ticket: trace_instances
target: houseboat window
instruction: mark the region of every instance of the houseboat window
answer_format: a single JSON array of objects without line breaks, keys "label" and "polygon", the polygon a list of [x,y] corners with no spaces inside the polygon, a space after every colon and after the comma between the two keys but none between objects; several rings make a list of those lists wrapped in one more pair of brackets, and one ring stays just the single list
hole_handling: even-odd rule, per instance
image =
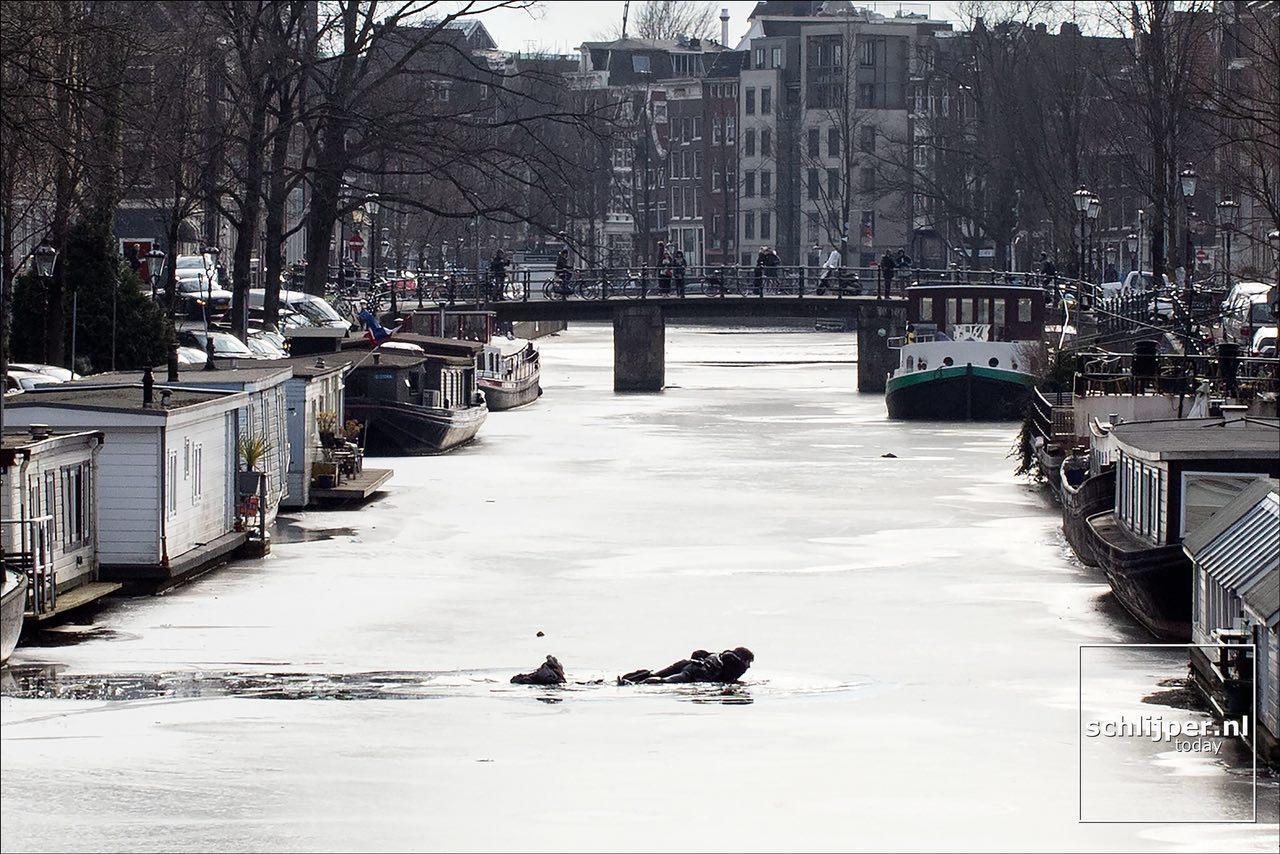
[{"label": "houseboat window", "polygon": [[1020,298],[1018,301],[1018,322],[1023,323],[1030,322],[1032,317],[1032,300],[1028,298]]},{"label": "houseboat window", "polygon": [[1182,511],[1179,535],[1183,536],[1208,519],[1213,513],[1222,508],[1255,480],[1264,476],[1257,474],[1236,474],[1197,472],[1185,472],[1182,477]]},{"label": "houseboat window", "polygon": [[993,356],[989,361],[989,366],[993,368],[998,367],[999,363],[999,359]]},{"label": "houseboat window", "polygon": [[923,297],[920,300],[919,317],[923,321],[932,321],[933,317],[933,301],[932,297]]},{"label": "houseboat window", "polygon": [[989,300],[985,299],[979,299],[977,302],[977,322],[982,324],[989,323]]},{"label": "houseboat window", "polygon": [[31,492],[29,499],[29,515],[33,517],[46,514],[50,515],[54,518],[50,522],[50,536],[57,540],[57,519],[58,515],[56,511],[57,487],[55,472],[50,471],[45,473],[44,484],[43,505],[45,509],[42,514],[39,509],[39,496],[36,492],[37,482],[33,476],[30,484]]},{"label": "houseboat window", "polygon": [[167,460],[166,489],[166,508],[168,517],[177,514],[177,487],[179,474],[178,455],[177,451],[170,451]]},{"label": "houseboat window", "polygon": [[948,325],[955,325],[958,321],[958,300],[955,298],[947,298],[947,319]]},{"label": "houseboat window", "polygon": [[998,329],[1002,330],[1005,324],[1005,300],[1001,299],[996,299],[993,305],[993,324]]},{"label": "houseboat window", "polygon": [[192,500],[193,504],[199,504],[203,495],[203,476],[202,453],[202,444],[194,444],[192,451],[192,473],[191,477],[192,485]]},{"label": "houseboat window", "polygon": [[914,356],[908,356],[906,360],[906,370],[910,371],[914,370]]}]

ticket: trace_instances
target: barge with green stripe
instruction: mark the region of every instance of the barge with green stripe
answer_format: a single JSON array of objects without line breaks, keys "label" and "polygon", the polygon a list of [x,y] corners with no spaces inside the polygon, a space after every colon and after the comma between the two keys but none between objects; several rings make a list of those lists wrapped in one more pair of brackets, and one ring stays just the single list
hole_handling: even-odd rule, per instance
[{"label": "barge with green stripe", "polygon": [[1031,375],[1013,370],[967,364],[938,367],[890,377],[887,381],[886,398],[889,416],[894,419],[965,420],[1006,420],[1021,418],[1036,379]]}]

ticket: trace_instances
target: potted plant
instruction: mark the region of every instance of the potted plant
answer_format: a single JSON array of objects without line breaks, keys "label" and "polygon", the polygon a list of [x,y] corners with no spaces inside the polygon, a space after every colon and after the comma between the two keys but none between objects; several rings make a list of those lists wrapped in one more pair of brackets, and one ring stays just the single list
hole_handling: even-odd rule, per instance
[{"label": "potted plant", "polygon": [[317,413],[317,423],[322,447],[331,448],[340,446],[342,439],[337,435],[339,424],[337,412],[326,410]]},{"label": "potted plant", "polygon": [[264,437],[245,435],[240,437],[237,443],[237,451],[245,470],[237,471],[237,484],[240,495],[257,495],[265,474],[257,469],[271,450],[270,442]]}]

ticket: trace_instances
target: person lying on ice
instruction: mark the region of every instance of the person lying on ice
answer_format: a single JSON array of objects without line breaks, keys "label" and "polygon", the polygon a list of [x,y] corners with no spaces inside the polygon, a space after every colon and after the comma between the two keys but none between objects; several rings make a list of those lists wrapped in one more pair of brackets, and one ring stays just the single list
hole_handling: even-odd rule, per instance
[{"label": "person lying on ice", "polygon": [[548,655],[544,663],[531,673],[517,674],[510,679],[511,684],[539,685],[546,686],[565,684],[566,680],[564,669],[556,657]]},{"label": "person lying on ice", "polygon": [[658,671],[638,670],[618,677],[618,685],[687,683],[704,682],[729,683],[735,682],[744,675],[754,660],[753,652],[744,647],[739,647],[717,654],[704,650],[695,650],[689,659],[678,661]]}]

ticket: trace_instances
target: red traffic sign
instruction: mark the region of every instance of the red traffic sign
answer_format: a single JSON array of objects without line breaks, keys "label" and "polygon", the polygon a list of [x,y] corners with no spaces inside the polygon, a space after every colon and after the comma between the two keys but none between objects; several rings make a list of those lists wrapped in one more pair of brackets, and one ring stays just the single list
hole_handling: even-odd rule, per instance
[{"label": "red traffic sign", "polygon": [[348,246],[354,250],[362,248],[365,242],[362,236],[357,232],[352,235],[348,240]]},{"label": "red traffic sign", "polygon": [[1199,249],[1195,252],[1195,256],[1197,260],[1202,261],[1207,260],[1209,254],[1203,249]]}]

